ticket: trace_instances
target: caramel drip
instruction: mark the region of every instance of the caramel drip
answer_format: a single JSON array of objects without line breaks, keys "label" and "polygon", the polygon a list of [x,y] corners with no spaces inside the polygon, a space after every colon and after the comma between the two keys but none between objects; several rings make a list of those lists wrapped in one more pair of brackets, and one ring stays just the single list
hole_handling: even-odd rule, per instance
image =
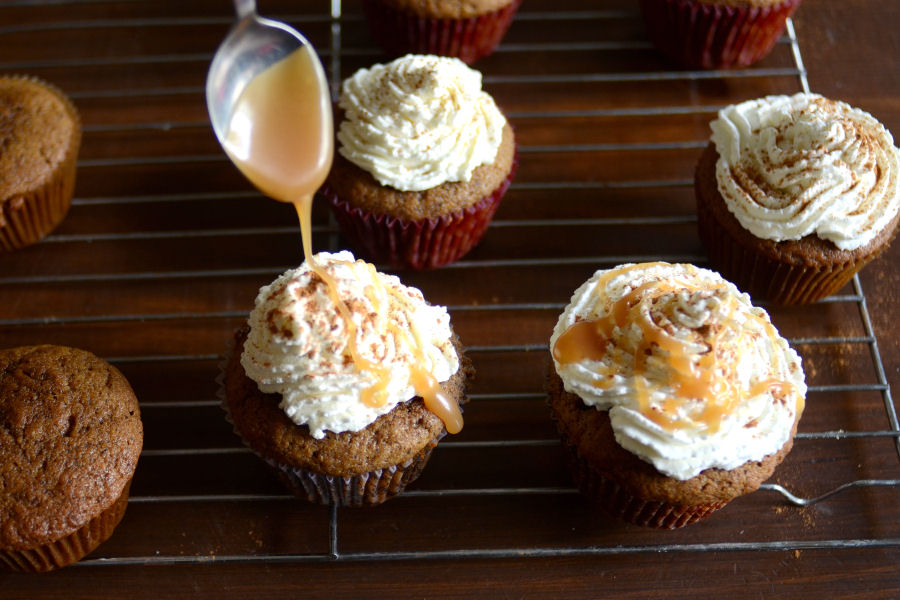
[{"label": "caramel drip", "polygon": [[363,390],[361,397],[364,403],[372,407],[384,405],[385,400],[386,388],[390,378],[390,371],[363,357],[359,351],[356,339],[357,327],[346,304],[339,296],[337,282],[322,266],[316,259],[311,250],[311,205],[312,197],[294,203],[300,223],[303,248],[305,259],[311,270],[315,274],[325,283],[327,293],[344,321],[347,338],[347,348],[354,363],[358,369],[368,371],[376,377],[376,383],[372,386]]},{"label": "caramel drip", "polygon": [[609,341],[609,335],[606,330],[607,320],[584,320],[575,323],[568,328],[563,335],[559,337],[553,349],[553,356],[559,362],[565,364],[577,362],[583,360],[600,361],[605,356],[607,351],[606,346]]},{"label": "caramel drip", "polygon": [[[750,397],[771,391],[775,397],[787,398],[791,396],[795,396],[795,414],[799,417],[805,407],[805,398],[803,394],[799,393],[796,386],[791,382],[771,378],[758,381],[746,396]],[[774,340],[779,337],[778,333],[774,327],[770,322],[755,315],[749,315],[753,318],[761,325],[770,339]],[[775,357],[773,355],[771,366],[773,371],[777,368]]]},{"label": "caramel drip", "polygon": [[[615,304],[606,318],[591,320],[579,321],[570,326],[557,341],[552,351],[556,360],[562,363],[570,363],[582,360],[600,361],[606,353],[606,347],[611,337],[614,326],[623,326],[628,318],[629,302],[633,299],[630,295]],[[596,289],[605,289],[613,278],[637,269],[661,265],[663,263],[648,263],[631,265],[606,272],[597,279]]]},{"label": "caramel drip", "polygon": [[423,367],[425,357],[421,349],[423,345],[417,330],[413,329],[415,341],[409,339],[409,332],[392,326],[393,333],[407,339],[409,346],[418,350],[416,359],[410,367],[410,381],[419,396],[422,397],[428,410],[436,415],[443,421],[448,432],[452,434],[460,433],[463,426],[463,418],[458,403],[450,398],[444,393],[435,377]]},{"label": "caramel drip", "polygon": [[[654,322],[651,315],[652,302],[657,298],[680,289],[699,290],[698,286],[687,284],[674,285],[660,281],[651,281],[634,288],[613,304],[605,316],[595,319],[579,321],[567,328],[557,340],[552,350],[554,358],[562,365],[586,360],[601,362],[614,342],[614,329],[637,325],[641,332],[641,340],[634,348],[628,349],[633,358],[633,391],[640,412],[647,418],[668,430],[687,427],[698,421],[710,432],[717,431],[724,420],[742,400],[772,390],[777,397],[797,393],[792,383],[770,379],[760,381],[748,390],[741,390],[733,371],[736,365],[723,361],[714,351],[723,339],[741,334],[732,316],[737,308],[735,298],[727,295],[726,314],[704,342],[710,348],[705,352],[691,352],[688,344]],[[651,395],[660,391],[662,386],[653,386],[645,376],[650,358],[657,348],[666,352],[666,360],[671,372],[667,383],[673,391],[655,404],[650,403]],[[691,421],[678,416],[678,411],[685,402],[693,399],[701,399],[706,402],[698,420]],[[632,266],[609,272],[598,278],[596,290],[604,290],[614,277],[641,265]],[[602,378],[593,384],[600,389],[609,389],[613,370],[602,366],[598,373]],[[773,343],[778,334],[769,322],[751,313],[748,318],[756,319]],[[798,409],[802,410],[802,396],[798,394]],[[775,371],[777,358],[773,355],[771,367]]]},{"label": "caramel drip", "polygon": [[[411,325],[414,335],[387,320],[383,325],[394,338],[403,339],[413,351],[414,357],[409,369],[410,382],[418,396],[422,397],[427,408],[441,419],[449,433],[456,434],[462,430],[463,420],[459,405],[444,393],[435,377],[422,366],[425,362],[424,346],[417,330]],[[308,235],[303,235],[305,259],[313,272],[325,282],[329,295],[344,320],[348,338],[347,349],[358,370],[370,372],[375,377],[375,383],[362,391],[361,400],[367,405],[373,407],[382,406],[387,400],[387,389],[391,376],[391,370],[386,366],[370,361],[360,354],[356,339],[357,327],[345,302],[338,296],[338,284],[315,259],[309,248]],[[367,297],[372,302],[376,314],[386,314],[386,302],[388,295],[398,293],[381,285],[374,273],[374,266],[367,263],[367,267],[373,271],[372,278],[381,293],[377,294],[367,289]],[[295,204],[301,224],[301,232],[308,232],[311,220],[309,206],[299,202]]]},{"label": "caramel drip", "polygon": [[[423,349],[425,345],[416,324],[410,321],[408,330],[397,326],[389,320],[384,323],[394,338],[402,339],[409,348],[413,349],[414,359],[409,368],[410,381],[417,394],[424,399],[426,407],[443,421],[448,432],[452,434],[458,433],[463,428],[463,420],[459,405],[444,393],[435,377],[424,366],[426,357]],[[380,292],[380,297],[388,299],[389,295],[400,300],[399,292],[392,288],[385,287],[375,275],[375,267],[367,262],[366,266],[372,271],[372,279]],[[373,294],[369,296],[378,314],[387,314],[385,303],[378,302],[379,294]],[[389,371],[385,369],[385,374],[389,375]]]},{"label": "caramel drip", "polygon": [[[348,338],[347,350],[356,368],[374,375],[375,382],[361,393],[362,402],[373,407],[385,405],[391,370],[362,356],[356,341],[357,327],[346,304],[339,296],[337,282],[315,258],[312,251],[311,212],[313,196],[326,178],[333,159],[333,130],[330,102],[320,89],[316,58],[306,46],[271,66],[253,79],[239,98],[229,124],[224,146],[229,156],[251,182],[273,199],[294,204],[299,219],[304,257],[311,270],[325,283],[328,294],[343,319]],[[433,376],[424,369],[425,356],[418,334],[412,340],[407,333],[388,321],[385,325],[392,336],[406,338],[414,355],[410,371],[410,380],[417,394],[423,398],[428,409],[441,418],[450,434],[462,429],[462,418],[458,404],[446,396]],[[383,304],[367,289],[366,294],[376,307]],[[381,285],[381,298],[388,298],[388,291]],[[368,265],[376,282],[373,265]],[[378,314],[386,314],[387,310],[377,310]]]}]

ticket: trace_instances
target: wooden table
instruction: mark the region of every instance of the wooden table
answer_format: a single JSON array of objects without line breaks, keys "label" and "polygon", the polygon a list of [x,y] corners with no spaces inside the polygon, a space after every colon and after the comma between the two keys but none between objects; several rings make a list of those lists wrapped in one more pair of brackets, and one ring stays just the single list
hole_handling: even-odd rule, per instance
[{"label": "wooden table", "polygon": [[[112,538],[78,565],[40,576],[0,574],[0,598],[537,597],[668,597],[753,596],[886,598],[900,596],[900,474],[896,422],[890,423],[891,390],[900,389],[897,331],[900,245],[896,245],[836,297],[807,308],[771,309],[773,320],[801,353],[811,391],[795,449],[766,488],[734,502],[705,522],[673,533],[647,530],[611,521],[589,508],[570,483],[543,394],[549,332],[572,291],[595,270],[629,260],[705,261],[695,230],[692,173],[716,109],[733,101],[809,88],[867,110],[900,134],[900,8],[895,0],[808,0],[771,56],[749,70],[710,73],[672,71],[646,42],[635,1],[526,0],[501,49],[478,64],[487,88],[511,118],[521,146],[521,169],[483,243],[461,262],[437,271],[398,273],[433,302],[445,304],[479,371],[463,434],[442,441],[426,471],[407,494],[373,510],[316,507],[290,498],[258,459],[243,450],[218,408],[216,376],[229,336],[249,311],[258,288],[300,261],[299,232],[290,208],[260,197],[228,162],[210,132],[202,90],[209,59],[232,19],[226,0],[8,0],[0,6],[0,71],[32,74],[56,83],[74,99],[84,119],[84,136],[74,205],[64,223],[40,245],[0,256],[0,347],[49,342],[86,348],[120,366],[140,397],[146,437],[128,512]],[[348,0],[333,19],[326,0],[262,0],[260,12],[291,22],[319,47],[334,82],[383,58],[370,42],[358,3]],[[343,243],[322,205],[316,207],[315,248],[338,249]],[[807,507],[793,505],[773,484],[810,499],[849,483],[853,486]]]}]

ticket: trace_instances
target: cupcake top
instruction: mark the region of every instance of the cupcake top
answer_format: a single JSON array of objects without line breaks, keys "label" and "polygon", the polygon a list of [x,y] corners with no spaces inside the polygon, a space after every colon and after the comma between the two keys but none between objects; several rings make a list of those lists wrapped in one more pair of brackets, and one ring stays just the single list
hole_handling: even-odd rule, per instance
[{"label": "cupcake top", "polygon": [[[294,423],[308,426],[312,436],[321,440],[326,432],[359,431],[400,404],[421,394],[421,380],[429,376],[442,383],[459,370],[460,361],[453,344],[449,316],[445,308],[428,304],[418,289],[403,285],[397,277],[377,272],[374,267],[345,251],[334,254],[320,253],[314,256],[317,264],[334,281],[342,304],[335,303],[328,286],[306,263],[288,272],[261,289],[249,319],[250,330],[240,361],[248,377],[256,382],[261,392],[281,394],[281,408]],[[340,306],[349,311],[345,319]]]},{"label": "cupcake top", "polygon": [[0,512],[0,548],[15,550],[33,548],[69,535],[109,508],[122,494],[132,477],[142,448],[143,433],[138,403],[129,384],[117,369],[87,351],[66,347],[43,345],[0,350]]},{"label": "cupcake top", "polygon": [[476,168],[494,161],[500,146],[506,121],[491,97],[481,89],[481,74],[455,58],[426,55],[407,55],[386,64],[378,64],[369,69],[362,69],[344,82],[339,105],[345,113],[337,134],[340,154],[372,175],[380,184],[404,191],[426,190],[448,182],[469,181]]},{"label": "cupcake top", "polygon": [[653,466],[661,473],[684,481],[709,468],[732,469],[776,452],[787,442],[804,406],[806,386],[799,356],[776,331],[764,310],[752,306],[748,296],[714,272],[689,265],[645,263],[598,271],[578,288],[556,324],[550,342],[555,368],[567,391],[580,397],[585,404],[608,412],[617,443]]},{"label": "cupcake top", "polygon": [[718,189],[727,207],[743,227],[759,238],[777,241],[796,240],[814,234],[845,251],[865,246],[888,225],[900,209],[900,151],[894,145],[892,135],[869,114],[844,103],[830,100],[818,95],[801,93],[791,96],[771,96],[726,107],[711,124],[713,142],[719,155],[716,167]]},{"label": "cupcake top", "polygon": [[0,201],[25,193],[42,184],[76,147],[80,137],[79,120],[75,108],[56,88],[33,78],[12,76],[0,78]]}]

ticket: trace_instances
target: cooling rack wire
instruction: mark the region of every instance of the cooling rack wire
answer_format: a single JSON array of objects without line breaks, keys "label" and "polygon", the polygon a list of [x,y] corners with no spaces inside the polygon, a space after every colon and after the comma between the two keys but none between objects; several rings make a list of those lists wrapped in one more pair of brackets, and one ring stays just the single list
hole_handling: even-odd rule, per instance
[{"label": "cooling rack wire", "polygon": [[[452,558],[597,555],[659,551],[804,549],[808,548],[897,545],[900,540],[883,539],[783,540],[759,542],[725,542],[681,544],[541,546],[414,551],[346,552],[339,547],[340,510],[332,507],[328,512],[329,551],[321,553],[253,553],[215,556],[216,562],[309,562],[343,560],[386,560]],[[859,438],[892,438],[900,460],[900,427],[860,279],[853,278],[852,293],[832,297],[822,302],[855,304],[864,335],[853,337],[814,337],[790,339],[791,345],[845,344],[866,346],[875,376],[875,383],[811,386],[810,393],[875,392],[881,394],[889,429],[874,431],[837,430],[799,433],[797,439],[840,440]],[[757,69],[740,73],[702,72],[607,73],[570,75],[538,73],[518,76],[485,76],[486,87],[512,82],[535,85],[591,80],[611,83],[654,79],[787,76],[796,77],[798,91],[811,91],[793,24],[789,20],[785,36],[779,43],[789,45],[793,63],[790,69]],[[38,282],[108,281],[113,282],[216,276],[273,276],[291,264],[266,267],[208,271],[143,271],[114,274],[0,276],[0,285],[26,285]],[[61,325],[203,319],[241,319],[245,311],[18,318],[0,319],[0,327],[36,327]],[[255,234],[288,234],[297,231],[295,226],[228,230],[216,229],[169,232],[138,232],[50,235],[46,244],[144,239],[164,241],[171,238]],[[336,94],[343,72],[342,60],[361,49],[343,46],[343,27],[362,18],[359,14],[343,14],[340,0],[332,0],[331,15],[303,16],[303,22],[330,23],[330,47],[319,48],[331,75],[332,92]],[[404,496],[441,499],[470,496],[576,495],[574,487],[496,488],[485,487],[474,489],[409,489]],[[824,502],[853,488],[900,487],[900,479],[855,478],[814,497],[803,497],[776,483],[763,484],[761,492],[802,507]],[[294,501],[288,494],[137,495],[131,496],[131,504],[142,504]],[[207,562],[211,557],[204,555],[164,555],[128,556],[104,555],[102,547],[93,557],[79,562],[79,569],[106,566]],[[445,268],[456,271],[508,265],[552,268],[561,264],[594,264],[598,257],[573,257],[565,258],[479,259],[462,261]],[[546,439],[524,440],[443,441],[441,448],[555,448],[559,441]],[[146,449],[142,458],[223,456],[248,453],[243,447]],[[146,362],[217,362],[218,354],[187,354],[105,357],[116,365]],[[218,400],[210,398],[191,401],[158,401],[142,405],[143,411],[170,411],[218,406]],[[691,223],[691,217],[646,217],[598,219],[596,225],[674,224]],[[544,344],[470,346],[470,353],[547,352]],[[542,45],[544,52],[617,47],[627,50],[632,42],[598,42],[592,46],[574,42]],[[511,311],[516,310],[561,311],[564,302],[478,306],[479,310]],[[647,108],[592,111],[596,115],[654,114],[661,115],[690,111],[689,107],[651,107]],[[639,262],[649,258],[704,263],[704,256],[622,256],[602,256],[602,263]],[[615,145],[520,147],[523,154],[536,152],[618,150]],[[578,182],[513,182],[513,189],[569,189],[597,185]],[[75,207],[101,203],[150,203],[159,198],[149,197],[75,198]],[[578,111],[530,111],[508,112],[511,121],[574,116]],[[552,14],[522,11],[516,19],[527,20],[570,18],[574,15],[561,12]],[[334,222],[317,228],[318,234],[327,234],[331,251],[340,248]],[[608,11],[580,11],[574,14],[578,19],[608,19],[622,16]],[[509,393],[510,398],[538,401],[544,397],[541,389],[528,393]],[[706,141],[686,140],[665,145],[669,147],[701,149]],[[556,219],[552,221],[529,220],[527,225],[553,227],[566,223]],[[510,42],[503,44],[498,52],[520,52],[524,47]],[[520,226],[518,222],[497,219],[491,229]],[[452,315],[472,308],[464,304],[448,306]],[[79,166],[100,166],[105,159],[85,159]],[[85,126],[85,135],[104,130],[103,124]],[[205,200],[205,194],[186,194],[184,201]],[[473,403],[505,395],[473,395]],[[692,181],[684,180],[667,185],[690,186]],[[634,144],[624,144],[621,149],[634,149]],[[656,185],[652,181],[632,185]]]}]

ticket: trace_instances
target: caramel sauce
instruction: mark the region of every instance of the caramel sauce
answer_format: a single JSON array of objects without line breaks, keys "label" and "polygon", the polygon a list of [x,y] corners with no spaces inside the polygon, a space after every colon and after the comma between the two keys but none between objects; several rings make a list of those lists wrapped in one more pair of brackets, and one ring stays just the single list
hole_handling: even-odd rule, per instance
[{"label": "caramel sauce", "polygon": [[605,326],[608,321],[583,320],[573,324],[558,339],[553,349],[553,356],[558,362],[566,364],[583,360],[600,361],[607,353],[606,347],[609,337]]},{"label": "caramel sauce", "polygon": [[[325,180],[331,167],[334,152],[332,115],[330,101],[320,88],[317,59],[305,45],[253,78],[239,98],[232,113],[223,145],[227,154],[247,178],[263,193],[276,200],[293,204],[298,215],[304,257],[311,270],[326,284],[327,292],[345,323],[348,339],[347,349],[357,369],[373,374],[376,382],[361,394],[362,401],[369,406],[381,406],[387,401],[387,387],[390,380],[390,369],[366,359],[359,351],[356,340],[357,329],[346,304],[339,296],[337,283],[316,260],[312,251],[311,210],[314,194]],[[437,380],[421,366],[425,359],[419,339],[410,344],[415,357],[410,368],[410,380],[417,394],[423,398],[427,408],[443,421],[449,433],[458,433],[462,428],[462,417],[458,404],[443,393]],[[388,327],[394,337],[409,335],[389,322]],[[377,307],[378,299],[367,290],[368,297]],[[387,298],[387,293],[382,286],[382,297]]]},{"label": "caramel sauce", "polygon": [[[388,321],[386,325],[394,339],[403,339],[408,347],[414,350],[414,360],[409,369],[410,381],[418,396],[422,397],[428,410],[436,415],[443,421],[448,433],[455,434],[461,432],[463,425],[463,419],[458,403],[452,400],[444,393],[435,377],[423,367],[425,362],[424,343],[413,323],[410,323],[410,329],[401,328]],[[363,396],[364,403],[374,402],[377,406],[386,402],[386,388],[390,375],[389,369],[368,363],[370,369],[379,374],[381,386],[374,386],[365,392]],[[375,275],[375,269],[373,265],[365,263],[372,272],[372,279],[380,294],[369,294],[377,313],[387,314],[387,305],[378,301],[379,297],[387,300],[390,295],[397,296],[398,292],[394,289],[385,287]]]},{"label": "caramel sauce", "polygon": [[[698,420],[710,432],[717,431],[723,421],[744,398],[753,397],[771,390],[775,395],[785,397],[796,393],[792,383],[770,379],[760,381],[748,390],[742,390],[736,383],[736,378],[728,375],[736,365],[723,363],[716,354],[715,349],[721,338],[734,333],[735,324],[731,316],[736,309],[736,300],[729,296],[723,323],[705,342],[710,350],[700,353],[690,352],[687,344],[652,321],[650,303],[657,297],[681,289],[661,281],[651,281],[636,287],[614,303],[605,317],[575,322],[564,331],[552,348],[553,357],[564,365],[585,360],[600,361],[605,357],[616,327],[637,326],[641,331],[641,341],[632,351],[634,392],[640,412],[647,418],[668,430],[690,426],[691,422],[678,416],[678,410],[687,400],[702,399],[705,403]],[[671,373],[667,382],[673,391],[654,406],[650,402],[650,396],[662,387],[650,384],[645,376],[654,348],[664,350]],[[634,265],[606,273],[598,279],[596,289],[605,289],[613,277],[643,265]],[[769,339],[777,339],[777,333],[771,323],[755,315],[747,315],[759,322]],[[601,380],[593,384],[600,389],[608,389],[609,382]],[[599,374],[610,380],[613,373],[604,368]],[[797,393],[798,415],[804,399]],[[700,289],[690,285],[690,291]]]},{"label": "caramel sauce", "polygon": [[312,196],[324,181],[329,171],[333,156],[333,130],[330,101],[321,93],[316,58],[310,49],[304,46],[269,67],[252,80],[240,96],[231,115],[223,146],[227,154],[250,181],[266,195],[278,201],[311,204]]}]

